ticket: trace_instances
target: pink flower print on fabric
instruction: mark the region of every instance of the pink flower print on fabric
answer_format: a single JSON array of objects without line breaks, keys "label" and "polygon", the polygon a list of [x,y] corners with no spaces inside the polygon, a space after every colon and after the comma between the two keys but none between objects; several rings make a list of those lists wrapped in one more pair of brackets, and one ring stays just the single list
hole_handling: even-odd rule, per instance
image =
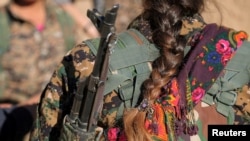
[{"label": "pink flower print on fabric", "polygon": [[125,134],[125,133],[120,131],[120,128],[110,128],[108,131],[108,141],[126,141],[127,140]]},{"label": "pink flower print on fabric", "polygon": [[193,90],[192,95],[192,101],[196,104],[202,99],[205,94],[205,90],[202,88],[201,87],[197,87],[197,88]]},{"label": "pink flower print on fabric", "polygon": [[216,51],[220,54],[229,54],[227,53],[231,54],[231,49],[229,41],[222,39],[220,40],[216,43]]},{"label": "pink flower print on fabric", "polygon": [[231,58],[232,54],[223,54],[221,59],[222,65],[223,63],[224,67]]},{"label": "pink flower print on fabric", "polygon": [[232,47],[231,49],[229,41],[223,39],[219,40],[216,44],[216,51],[223,56],[221,58],[221,63],[225,66],[230,59],[231,59],[232,53]]}]

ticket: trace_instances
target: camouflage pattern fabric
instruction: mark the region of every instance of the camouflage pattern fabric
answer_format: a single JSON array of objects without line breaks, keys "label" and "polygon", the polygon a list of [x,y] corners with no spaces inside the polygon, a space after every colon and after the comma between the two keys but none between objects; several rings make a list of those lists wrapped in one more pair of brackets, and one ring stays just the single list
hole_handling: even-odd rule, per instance
[{"label": "camouflage pattern fabric", "polygon": [[[60,131],[65,131],[65,136],[72,131],[71,127],[64,124],[64,120],[65,115],[70,113],[74,95],[73,94],[77,87],[77,82],[84,80],[89,76],[93,68],[94,61],[95,57],[86,44],[82,43],[74,47],[63,59],[53,74],[49,82],[43,92],[41,97],[40,102],[37,113],[37,117],[33,128],[31,137],[31,141],[43,140],[44,141],[53,140],[57,141],[60,136]],[[206,135],[207,125],[211,123],[220,124],[227,124],[227,119],[228,118],[217,112],[215,105],[208,105],[200,102],[196,105],[194,113],[196,117],[197,123],[199,127],[199,135],[190,137],[191,136],[185,137],[189,140],[205,140],[207,139]],[[116,116],[119,111],[118,107],[123,102],[116,92],[113,91],[104,97],[104,103],[102,113],[100,120],[100,126],[104,127],[105,130],[118,128],[122,128],[122,119],[116,119]],[[198,20],[197,23],[189,25],[191,23],[187,22],[188,26],[184,26],[188,29],[182,31],[182,33],[190,38],[190,33],[204,26]],[[139,25],[137,29],[146,30],[141,32],[143,33],[147,33],[146,29],[143,27],[139,27],[144,24],[137,24]],[[72,140],[77,140],[78,136],[73,134],[69,135]],[[208,112],[213,116],[206,116]]]},{"label": "camouflage pattern fabric", "polygon": [[[50,81],[43,92],[41,98],[37,113],[37,118],[34,124],[34,128],[32,132],[32,140],[34,141],[38,139],[43,140],[57,140],[60,135],[60,131],[63,129],[66,134],[72,131],[72,129],[64,123],[64,118],[66,114],[69,114],[70,110],[73,100],[73,93],[77,87],[77,82],[86,79],[90,74],[92,72],[94,60],[95,58],[91,52],[88,46],[83,43],[73,48],[64,58],[54,73]],[[122,127],[122,119],[117,119],[117,115],[119,111],[119,107],[123,102],[116,92],[113,91],[104,97],[104,103],[102,113],[100,117],[100,122],[102,127],[112,128],[113,127]],[[199,28],[203,25],[198,20],[194,25],[184,26],[188,29],[183,30],[183,34],[187,34],[194,31]],[[141,33],[147,33],[146,28],[140,28],[146,30]],[[70,138],[74,140],[76,136],[72,136]],[[147,27],[147,24],[142,26]]]},{"label": "camouflage pattern fabric", "polygon": [[[66,114],[69,114],[72,105],[74,94],[73,96],[73,92],[77,90],[77,82],[85,79],[89,76],[92,71],[95,57],[93,55],[88,46],[83,43],[76,46],[64,57],[62,61],[57,68],[45,89],[42,94],[38,108],[36,121],[34,123],[34,127],[32,131],[31,139],[32,141],[41,140],[45,141],[52,140],[58,140],[60,135],[60,131],[63,130],[65,135],[68,134],[70,139],[75,140],[77,137],[77,135],[69,135],[72,130],[68,125],[64,124],[64,118]],[[104,103],[102,113],[100,117],[100,126],[105,127],[105,129],[116,127],[122,128],[122,118],[117,119],[117,115],[119,111],[119,107],[123,102],[118,94],[114,91],[113,91],[104,97]],[[182,33],[185,34],[193,33],[204,25],[198,20],[193,23],[193,25],[186,26],[184,27],[188,29],[183,29]],[[136,25],[142,27],[137,29],[142,29],[141,33],[148,34],[147,24],[140,25],[135,22]],[[131,29],[136,26],[131,25]]]},{"label": "camouflage pattern fabric", "polygon": [[[66,48],[64,39],[63,35],[66,34],[69,36],[75,36],[76,37],[80,34],[64,33],[62,30],[62,28],[58,20],[56,12],[63,11],[57,6],[56,8],[54,5],[47,3],[47,17],[45,25],[39,29],[36,27],[18,17],[11,12],[8,7],[2,7],[1,10],[7,9],[6,13],[9,20],[10,35],[11,35],[8,49],[4,53],[1,57],[1,64],[0,64],[3,69],[1,76],[4,78],[0,80],[1,87],[4,85],[4,92],[0,94],[0,101],[11,101],[19,103],[24,101],[36,94],[40,94],[49,80],[54,69],[68,49]],[[76,29],[71,29],[75,31],[72,32],[76,32]]]},{"label": "camouflage pattern fabric", "polygon": [[[59,131],[63,131],[68,138],[64,138],[65,140],[69,138],[77,141],[80,137],[77,135],[71,134],[73,130],[70,125],[64,124],[64,116],[70,112],[70,108],[72,104],[73,99],[73,92],[77,86],[77,81],[84,80],[91,72],[93,68],[93,62],[95,57],[93,56],[88,47],[84,44],[80,44],[73,48],[70,53],[65,56],[63,60],[54,73],[52,77],[50,82],[43,93],[38,110],[39,114],[35,122],[35,127],[32,134],[32,141],[34,141],[38,139],[43,140],[51,140],[49,139],[57,140],[62,133]],[[186,137],[185,140],[207,140],[207,125],[212,124],[226,124],[228,123],[227,119],[228,118],[217,112],[216,105],[208,105],[203,102],[199,102],[195,107],[194,113],[196,118],[197,123],[199,127],[199,136],[195,135],[196,136]],[[103,112],[100,120],[103,126],[108,128],[117,127],[121,127],[121,121],[115,119],[118,111],[118,108],[122,101],[114,91],[104,98]],[[249,104],[244,108],[238,108],[245,105],[245,103],[250,99],[247,94],[249,87],[245,85],[241,88],[238,89],[238,95],[237,100],[235,106],[235,113],[236,117],[235,124],[244,124],[243,122],[239,123],[239,118],[242,119],[242,112],[249,118]],[[206,116],[208,112],[210,116]],[[248,97],[247,99],[243,98],[244,97]]]},{"label": "camouflage pattern fabric", "polygon": [[250,124],[250,103],[249,105],[250,97],[250,85],[248,84],[249,85],[244,85],[242,88],[238,90],[238,95],[234,106],[235,114],[235,123],[233,124],[243,124],[245,125]]},{"label": "camouflage pattern fabric", "polygon": [[39,112],[37,120],[35,122],[35,127],[32,133],[32,140],[37,140],[37,139],[46,141],[50,139],[54,140],[58,139],[61,126],[64,116],[69,113],[71,104],[73,100],[72,98],[74,89],[76,89],[76,84],[77,80],[85,79],[91,72],[93,67],[93,62],[94,58],[91,54],[86,46],[81,44],[72,49],[72,50],[69,54],[65,56],[63,60],[54,73],[49,83],[46,88],[42,94],[40,104],[38,108]]},{"label": "camouflage pattern fabric", "polygon": [[[53,139],[57,140],[59,136],[63,121],[64,116],[69,113],[72,104],[73,98],[73,92],[76,88],[77,81],[84,80],[88,76],[89,76],[93,68],[93,62],[95,58],[88,48],[85,44],[79,44],[70,51],[64,58],[54,73],[51,79],[46,88],[42,94],[40,103],[38,109],[38,117],[35,122],[35,127],[32,132],[32,141],[34,141],[38,139],[46,141],[46,140]],[[117,122],[113,119],[115,119],[117,113],[117,109],[122,101],[115,92],[112,92],[104,98],[105,103],[103,113],[102,124],[105,126],[112,127],[117,125]]]}]

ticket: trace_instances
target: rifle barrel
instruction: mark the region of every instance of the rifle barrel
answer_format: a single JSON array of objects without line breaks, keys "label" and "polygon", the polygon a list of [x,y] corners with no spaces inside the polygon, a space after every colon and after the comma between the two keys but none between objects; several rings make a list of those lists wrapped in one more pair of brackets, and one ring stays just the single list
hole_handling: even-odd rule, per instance
[{"label": "rifle barrel", "polygon": [[93,70],[89,78],[89,82],[86,91],[84,91],[84,96],[82,105],[83,104],[79,113],[79,127],[84,131],[88,132],[92,132],[96,126],[97,124],[97,116],[100,112],[102,105],[103,99],[104,93],[103,95],[105,83],[107,77],[109,60],[110,52],[111,48],[114,44],[115,29],[114,26],[116,18],[119,5],[115,5],[112,9],[106,12],[104,19],[101,23],[100,26],[101,37],[98,50],[96,56],[95,64],[94,65]]}]

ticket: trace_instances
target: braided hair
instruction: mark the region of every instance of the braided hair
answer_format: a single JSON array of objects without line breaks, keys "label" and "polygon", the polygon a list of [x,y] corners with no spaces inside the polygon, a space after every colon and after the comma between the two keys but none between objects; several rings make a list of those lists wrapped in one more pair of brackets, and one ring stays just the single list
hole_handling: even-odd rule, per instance
[{"label": "braided hair", "polygon": [[[143,83],[142,88],[141,94],[143,98],[141,99],[147,99],[149,103],[153,103],[159,96],[163,90],[162,88],[174,77],[175,77],[181,67],[184,56],[184,48],[186,44],[186,40],[180,33],[182,26],[182,19],[186,17],[192,17],[196,14],[200,12],[204,6],[203,0],[143,0],[144,12],[140,15],[144,21],[148,23],[148,27],[150,30],[149,35],[145,36],[154,43],[158,47],[160,51],[160,55],[152,64],[152,71],[150,77]],[[124,114],[124,123],[125,133],[128,140],[139,141],[147,141],[151,140],[151,136],[146,130],[144,124],[144,120],[146,117],[146,111],[139,111],[138,108],[133,108],[131,109],[127,109]]]}]

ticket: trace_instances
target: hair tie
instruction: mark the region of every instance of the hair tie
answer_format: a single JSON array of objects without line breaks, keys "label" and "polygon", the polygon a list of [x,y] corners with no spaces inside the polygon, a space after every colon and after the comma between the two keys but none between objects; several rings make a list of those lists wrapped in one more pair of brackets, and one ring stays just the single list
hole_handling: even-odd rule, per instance
[{"label": "hair tie", "polygon": [[138,107],[138,108],[139,111],[143,111],[144,112],[148,110],[149,106],[149,100],[144,98]]}]

